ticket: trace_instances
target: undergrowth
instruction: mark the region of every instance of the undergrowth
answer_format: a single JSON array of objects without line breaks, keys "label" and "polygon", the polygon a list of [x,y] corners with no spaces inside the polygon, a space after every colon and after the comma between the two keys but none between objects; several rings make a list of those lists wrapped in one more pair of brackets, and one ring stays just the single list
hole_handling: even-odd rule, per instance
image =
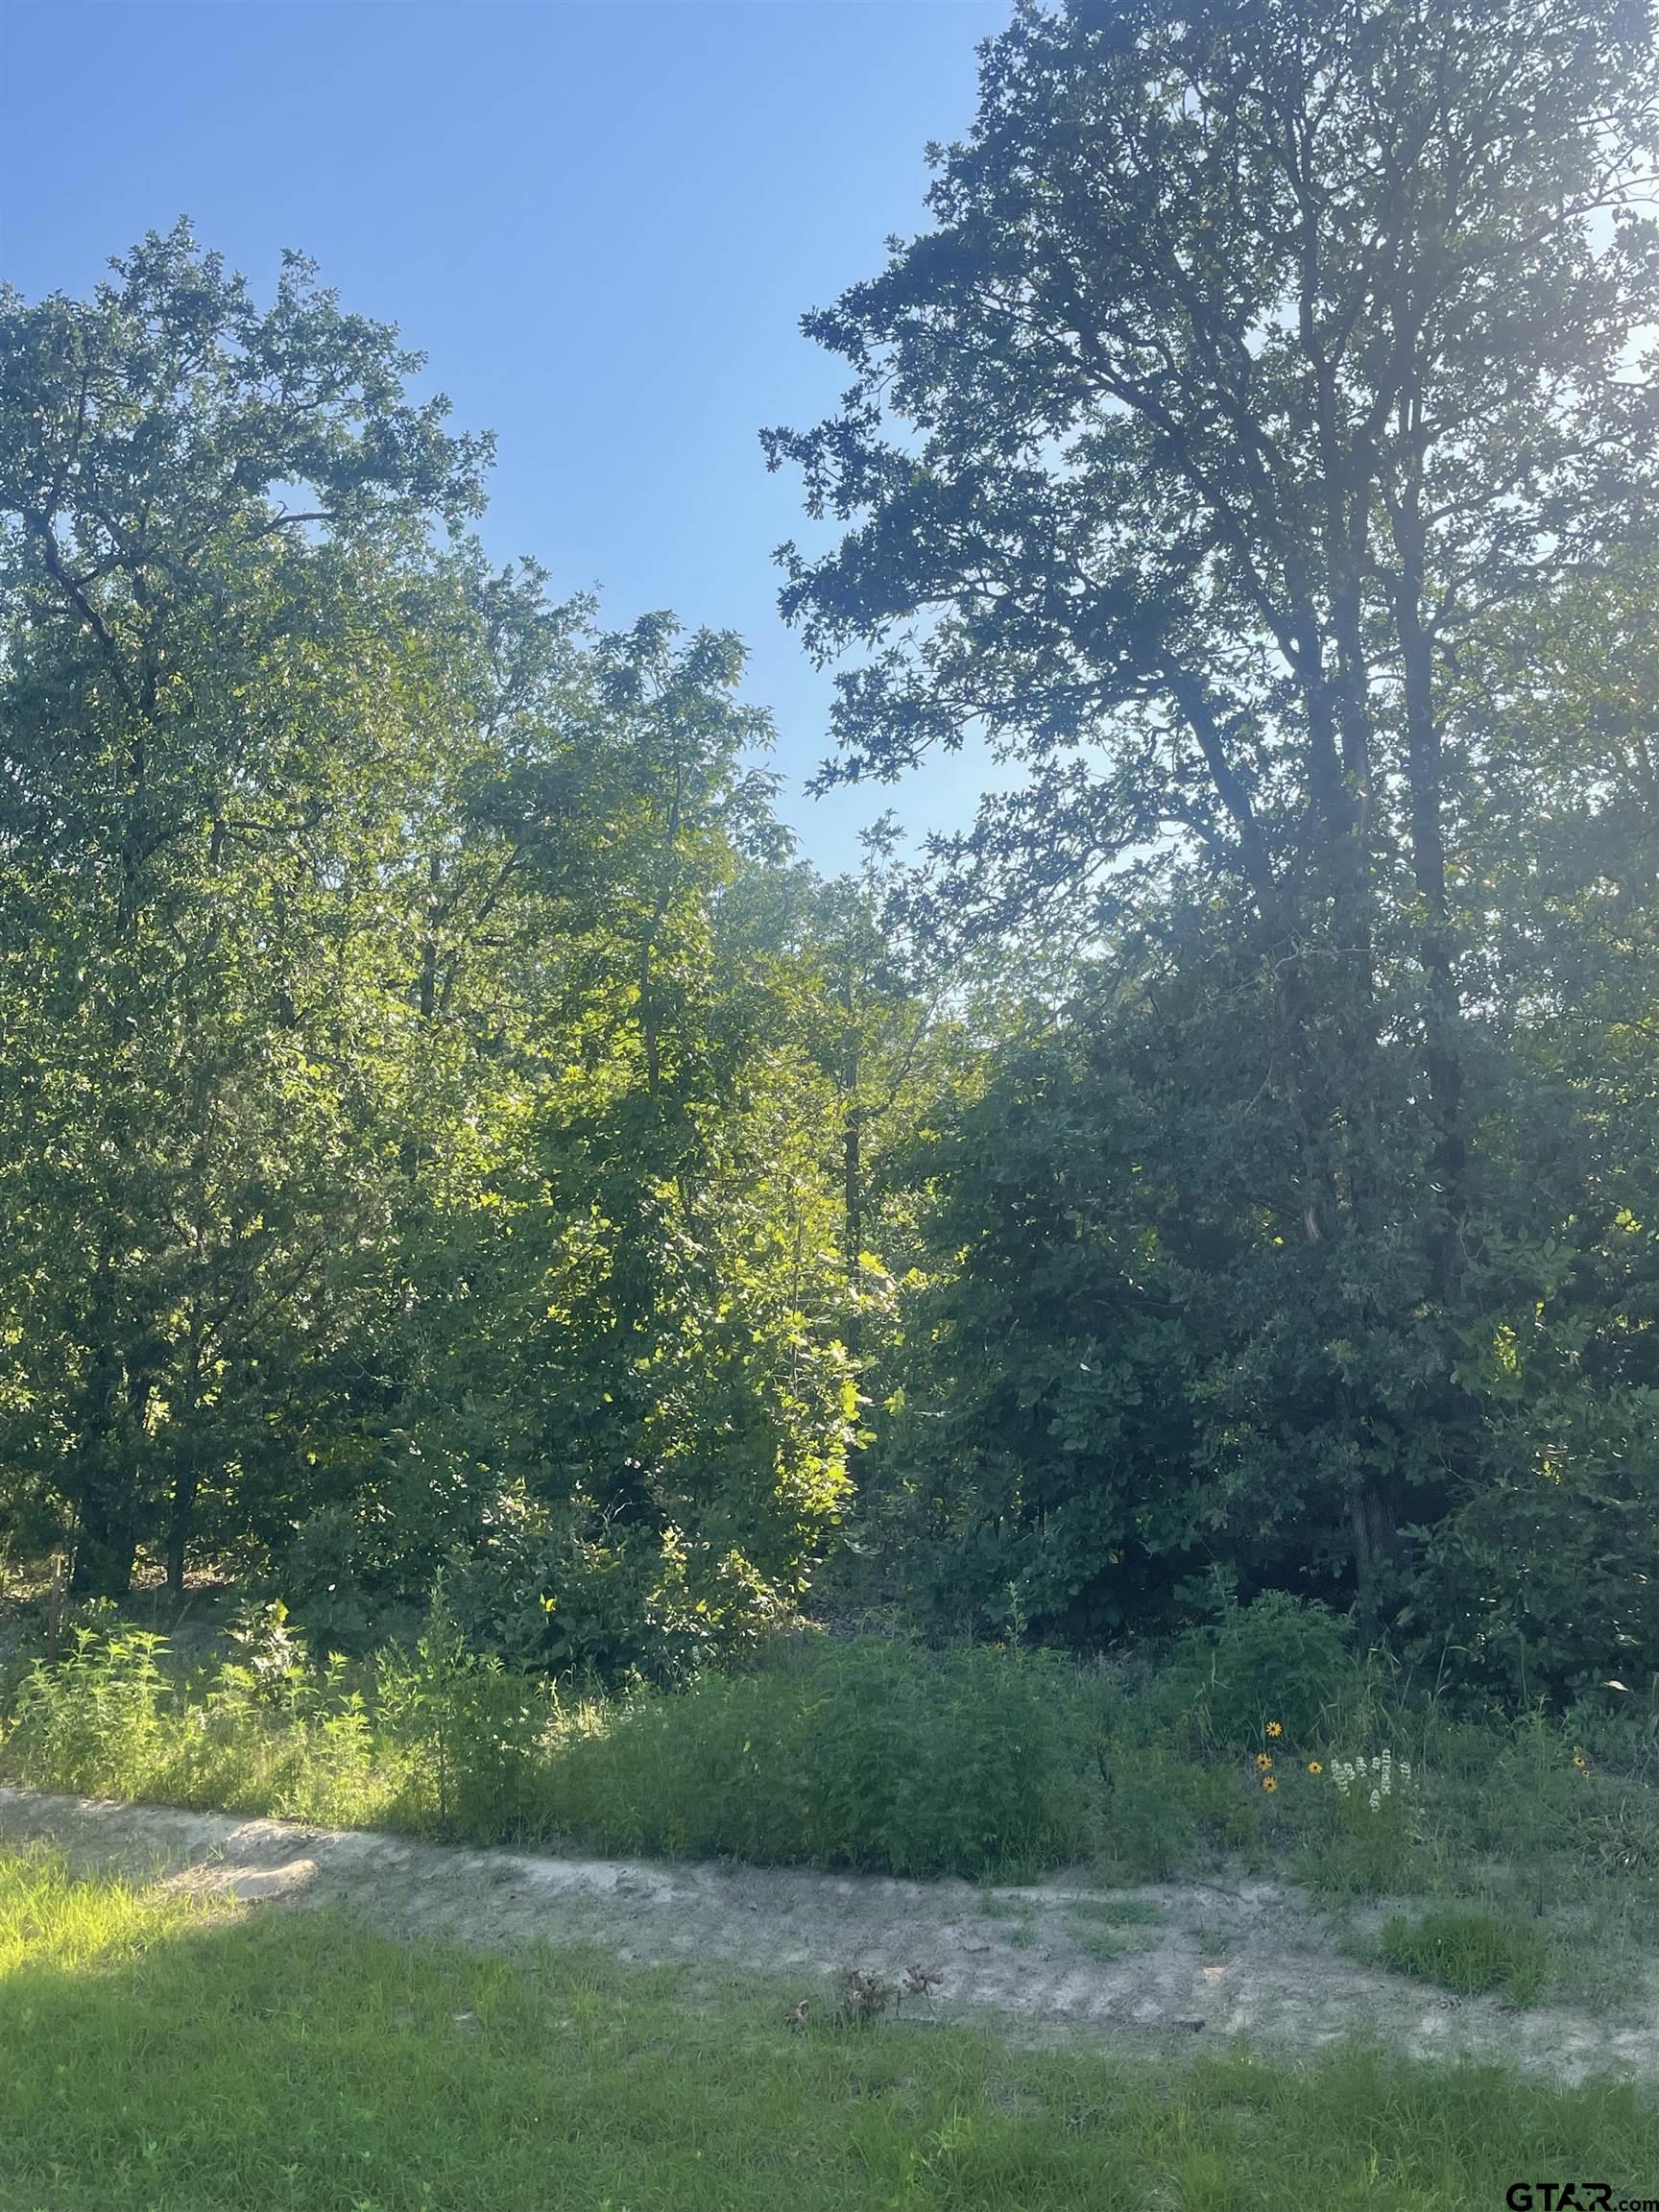
[{"label": "undergrowth", "polygon": [[241,1658],[182,1674],[170,1669],[165,1640],[151,1632],[80,1632],[74,1650],[57,1666],[38,1661],[20,1682],[0,1746],[0,1772],[43,1789],[275,1815],[325,1825],[376,1825],[477,1841],[567,1840],[616,1853],[733,1858],[916,1874],[1015,1874],[1085,1857],[1097,1839],[1096,1765],[1089,1699],[1064,1661],[975,1651],[930,1653],[873,1640],[774,1653],[771,1663],[735,1676],[706,1675],[685,1692],[604,1697],[509,1671],[464,1652],[437,1621],[412,1658],[391,1652],[367,1671],[295,1662],[261,1674]]},{"label": "undergrowth", "polygon": [[66,1656],[23,1667],[0,1708],[0,1774],[36,1787],[492,1842],[554,1842],[616,1853],[737,1859],[922,1875],[1013,1878],[1085,1860],[1109,1883],[1164,1880],[1231,1864],[1290,1872],[1330,1898],[1452,1897],[1506,1914],[1538,1917],[1569,1898],[1612,1937],[1659,1909],[1659,1804],[1654,1732],[1644,1715],[1470,1719],[1412,1693],[1382,1659],[1354,1652],[1340,1623],[1279,1598],[1233,1608],[1149,1665],[1078,1664],[1050,1653],[996,1647],[930,1649],[896,1637],[780,1639],[737,1673],[706,1673],[685,1690],[613,1693],[514,1671],[467,1648],[440,1601],[418,1644],[363,1662],[315,1661],[280,1608],[246,1612],[215,1657],[185,1660],[160,1636],[106,1620],[81,1626]]}]

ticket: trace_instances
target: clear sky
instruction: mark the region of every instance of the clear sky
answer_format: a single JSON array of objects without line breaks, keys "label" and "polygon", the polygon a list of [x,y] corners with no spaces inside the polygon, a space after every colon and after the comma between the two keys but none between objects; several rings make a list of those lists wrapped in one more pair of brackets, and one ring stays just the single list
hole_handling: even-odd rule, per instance
[{"label": "clear sky", "polygon": [[801,786],[827,748],[828,685],[777,617],[772,549],[787,535],[808,540],[794,478],[766,475],[756,434],[762,424],[810,421],[834,403],[843,368],[799,335],[798,316],[880,266],[884,238],[922,226],[926,142],[960,136],[974,112],[974,44],[1007,20],[1005,0],[210,0],[206,5],[0,0],[0,266],[25,295],[87,292],[110,255],[181,213],[265,294],[284,245],[310,252],[349,308],[397,322],[467,428],[493,428],[500,443],[485,539],[493,555],[534,554],[565,591],[599,587],[604,619],[619,626],[649,608],[740,631],[753,650],[749,692],[776,712],[783,814],[825,868],[856,862],[855,828],[893,804],[911,830],[958,827],[972,809],[972,772],[940,768],[897,794],[874,787],[812,803]]}]

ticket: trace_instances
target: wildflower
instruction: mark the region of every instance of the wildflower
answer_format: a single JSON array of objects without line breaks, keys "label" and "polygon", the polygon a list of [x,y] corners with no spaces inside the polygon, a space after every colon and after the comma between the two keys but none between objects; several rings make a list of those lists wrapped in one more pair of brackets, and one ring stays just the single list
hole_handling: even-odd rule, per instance
[{"label": "wildflower", "polygon": [[1256,1755],[1256,1764],[1260,1771],[1265,1772],[1271,1768],[1273,1762],[1270,1754],[1262,1752]]},{"label": "wildflower", "polygon": [[1276,1720],[1271,1720],[1266,1724],[1265,1733],[1269,1739],[1276,1739],[1282,1736],[1283,1732],[1282,1724]]},{"label": "wildflower", "polygon": [[1307,1770],[1310,1775],[1317,1776],[1323,1773],[1322,1764],[1317,1759],[1308,1763]]},{"label": "wildflower", "polygon": [[1369,1802],[1371,1810],[1375,1813],[1381,1809],[1382,1795],[1380,1789],[1374,1787],[1370,1793]]},{"label": "wildflower", "polygon": [[1575,1745],[1572,1756],[1572,1763],[1575,1769],[1584,1772],[1588,1770],[1589,1762],[1581,1746]]},{"label": "wildflower", "polygon": [[1264,1774],[1262,1780],[1261,1787],[1265,1793],[1273,1793],[1279,1788],[1276,1778],[1270,1774]]}]

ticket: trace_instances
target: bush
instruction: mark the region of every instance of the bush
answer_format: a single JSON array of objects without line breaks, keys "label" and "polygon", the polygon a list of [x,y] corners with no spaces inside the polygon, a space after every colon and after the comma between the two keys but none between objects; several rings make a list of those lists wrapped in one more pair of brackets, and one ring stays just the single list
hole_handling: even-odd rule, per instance
[{"label": "bush", "polygon": [[1396,1915],[1382,1929],[1378,1946],[1383,1962],[1396,1971],[1428,1980],[1467,1998],[1502,1988],[1517,2006],[1533,2002],[1545,1977],[1548,1954],[1543,1933],[1514,1921],[1476,1911],[1450,1909],[1429,1913],[1418,1921]]},{"label": "bush", "polygon": [[[1659,1457],[1651,1439],[1650,1393],[1643,1393],[1644,1421],[1613,1446],[1564,1453],[1555,1479],[1542,1479],[1534,1467],[1505,1474],[1475,1490],[1431,1531],[1420,1531],[1410,1603],[1401,1623],[1408,1652],[1464,1696],[1512,1711],[1542,1695],[1557,1706],[1584,1699],[1605,1710],[1610,1700],[1651,1698],[1659,1689]],[[1594,1409],[1581,1423],[1598,1445]]]},{"label": "bush", "polygon": [[377,1713],[387,1734],[413,1753],[399,1815],[410,1826],[484,1842],[529,1840],[548,1830],[543,1781],[550,1732],[558,1711],[557,1694],[543,1678],[506,1669],[494,1654],[479,1655],[467,1646],[441,1580],[412,1661],[394,1648],[382,1653],[376,1674]]},{"label": "bush", "polygon": [[[1356,1667],[1308,1686],[1279,1672],[1292,1637],[1316,1649],[1333,1625],[1314,1609],[1243,1608],[1160,1675],[997,1648],[932,1650],[894,1638],[777,1640],[737,1673],[704,1672],[682,1691],[583,1692],[472,1650],[442,1589],[415,1649],[386,1648],[373,1665],[312,1658],[278,1606],[243,1610],[228,1627],[220,1664],[188,1666],[156,1635],[121,1628],[82,1628],[67,1659],[35,1664],[0,1720],[0,1775],[36,1786],[343,1825],[375,1825],[483,1843],[558,1842],[620,1853],[709,1856],[922,1876],[1019,1874],[1098,1855],[1121,1880],[1161,1879],[1235,1855],[1255,1867],[1290,1850],[1310,1887],[1349,1895],[1453,1894],[1542,1911],[1551,1894],[1593,1869],[1647,1911],[1659,1895],[1659,1818],[1636,1715],[1609,1742],[1638,1755],[1623,1773],[1541,1713],[1503,1732],[1431,1708],[1389,1706],[1379,1671]],[[1243,1733],[1266,1683],[1280,1733]],[[1225,1729],[1244,1734],[1244,1749],[1214,1748]],[[1323,1692],[1316,1729],[1301,1731]]]},{"label": "bush", "polygon": [[610,1849],[875,1869],[903,1875],[1010,1873],[1062,1863],[1086,1853],[1094,1839],[1094,1745],[1075,1671],[1062,1661],[984,1650],[933,1654],[903,1644],[873,1639],[787,1650],[737,1677],[706,1676],[684,1694],[626,1701],[605,1732],[568,1740],[558,1767],[560,1813],[585,1839]]},{"label": "bush", "polygon": [[1323,1605],[1274,1590],[1241,1607],[1225,1588],[1213,1599],[1214,1621],[1187,1631],[1177,1644],[1172,1679],[1187,1695],[1202,1736],[1213,1747],[1238,1752],[1259,1748],[1269,1721],[1277,1720],[1291,1740],[1310,1740],[1328,1703],[1346,1686],[1356,1671],[1352,1625]]},{"label": "bush", "polygon": [[1162,1743],[1114,1748],[1108,1768],[1104,1848],[1120,1879],[1164,1882],[1191,1862],[1201,1841],[1216,1859],[1248,1848],[1256,1839],[1259,1815],[1258,1792],[1243,1786],[1236,1767],[1198,1763]]},{"label": "bush", "polygon": [[44,1789],[272,1815],[326,1824],[360,1825],[387,1818],[409,1790],[408,1755],[373,1728],[362,1693],[347,1684],[343,1661],[303,1672],[291,1648],[277,1672],[244,1661],[275,1658],[288,1640],[278,1620],[273,1645],[262,1623],[248,1622],[235,1647],[242,1655],[194,1678],[180,1673],[165,1639],[153,1633],[78,1631],[71,1653],[57,1666],[37,1661],[17,1691],[10,1721],[0,1727],[0,1768],[6,1775]]}]

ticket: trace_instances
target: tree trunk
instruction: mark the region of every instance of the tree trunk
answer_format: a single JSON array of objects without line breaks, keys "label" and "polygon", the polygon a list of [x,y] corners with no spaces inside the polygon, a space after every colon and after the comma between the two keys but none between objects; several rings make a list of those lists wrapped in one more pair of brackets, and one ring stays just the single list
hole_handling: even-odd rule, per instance
[{"label": "tree trunk", "polygon": [[70,1584],[70,1594],[77,1597],[121,1599],[130,1594],[136,1543],[129,1502],[112,1493],[118,1486],[95,1479],[84,1487],[79,1502],[79,1522]]},{"label": "tree trunk", "polygon": [[1377,1633],[1382,1625],[1386,1599],[1385,1584],[1387,1573],[1399,1556],[1398,1514],[1399,1501],[1396,1483],[1374,1476],[1356,1482],[1350,1492],[1349,1506],[1354,1547],[1358,1609],[1360,1623],[1367,1633]]},{"label": "tree trunk", "polygon": [[180,1469],[175,1481],[169,1519],[166,1558],[167,1586],[171,1598],[182,1598],[189,1539],[193,1529],[194,1510],[199,1482],[195,1462],[191,1460]]},{"label": "tree trunk", "polygon": [[75,1467],[77,1532],[70,1580],[72,1596],[120,1599],[130,1591],[136,1539],[131,1469],[126,1447],[125,1407],[132,1382],[114,1342],[114,1316],[110,1310],[107,1271],[102,1270],[89,1329],[94,1347]]},{"label": "tree trunk", "polygon": [[1407,725],[1411,861],[1422,910],[1418,954],[1425,980],[1424,1068],[1434,1132],[1431,1156],[1431,1201],[1429,1210],[1428,1244],[1434,1296],[1443,1303],[1454,1294],[1461,1262],[1461,1233],[1465,1205],[1466,1144],[1462,1129],[1461,1013],[1447,897],[1442,750],[1433,699],[1431,646],[1421,617],[1426,561],[1414,484],[1395,514],[1395,538],[1402,569],[1396,589],[1396,618],[1401,643]]}]

